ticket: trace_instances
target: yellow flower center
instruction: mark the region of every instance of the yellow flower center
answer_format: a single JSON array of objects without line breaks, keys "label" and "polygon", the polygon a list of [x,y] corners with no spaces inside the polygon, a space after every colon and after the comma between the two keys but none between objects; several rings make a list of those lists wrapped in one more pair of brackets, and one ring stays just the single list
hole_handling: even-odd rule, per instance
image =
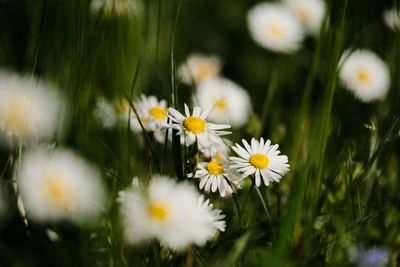
[{"label": "yellow flower center", "polygon": [[282,27],[278,24],[273,24],[269,25],[267,30],[269,34],[273,36],[274,38],[278,39],[282,39],[284,36],[284,31]]},{"label": "yellow flower center", "polygon": [[117,112],[120,114],[126,111],[129,111],[130,107],[130,105],[128,101],[126,100],[122,100],[116,107]]},{"label": "yellow flower center", "polygon": [[366,84],[368,84],[369,83],[371,79],[369,73],[365,70],[359,70],[357,74],[357,76],[360,82]]},{"label": "yellow flower center", "polygon": [[206,121],[200,118],[191,116],[191,117],[186,118],[183,123],[183,126],[189,131],[196,134],[197,133],[203,133],[206,127]]},{"label": "yellow flower center", "polygon": [[193,75],[195,76],[194,78],[196,82],[200,82],[210,77],[215,76],[216,70],[215,66],[211,63],[205,62],[204,63],[200,63],[198,67],[197,72],[197,73]]},{"label": "yellow flower center", "polygon": [[73,197],[65,180],[61,178],[54,174],[49,174],[47,180],[45,184],[45,191],[47,195],[49,201],[57,208],[61,210],[67,211],[70,210],[73,204]]},{"label": "yellow flower center", "polygon": [[215,175],[219,175],[224,173],[224,166],[218,161],[212,161],[208,163],[206,167],[209,173]]},{"label": "yellow flower center", "polygon": [[22,135],[26,134],[29,129],[28,128],[29,119],[30,111],[33,108],[26,97],[21,96],[21,97],[16,96],[11,98],[9,103],[11,103],[9,107],[0,119],[3,121],[8,130],[17,134]]},{"label": "yellow flower center", "polygon": [[250,157],[250,164],[259,169],[263,169],[267,167],[269,163],[269,158],[263,154],[261,154],[257,153],[259,154],[255,154]]},{"label": "yellow flower center", "polygon": [[153,203],[149,205],[148,210],[149,215],[154,219],[160,222],[164,222],[168,220],[169,216],[169,212],[166,206],[162,204],[154,203]]},{"label": "yellow flower center", "polygon": [[168,117],[164,114],[167,114],[167,109],[160,107],[156,106],[158,107],[154,107],[149,110],[149,114],[156,119],[161,120],[165,119]]},{"label": "yellow flower center", "polygon": [[215,107],[223,110],[227,109],[227,107],[226,102],[222,99],[220,100],[215,103]]},{"label": "yellow flower center", "polygon": [[300,18],[303,22],[306,22],[310,20],[311,16],[310,10],[306,7],[301,6],[297,8],[297,13]]}]

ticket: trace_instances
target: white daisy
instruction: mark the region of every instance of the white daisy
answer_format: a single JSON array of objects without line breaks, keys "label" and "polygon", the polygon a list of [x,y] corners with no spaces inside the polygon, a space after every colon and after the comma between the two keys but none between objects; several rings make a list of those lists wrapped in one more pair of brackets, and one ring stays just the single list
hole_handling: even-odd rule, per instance
[{"label": "white daisy", "polygon": [[279,182],[283,175],[285,175],[289,170],[288,157],[284,155],[279,155],[278,145],[271,145],[271,141],[267,139],[266,143],[262,137],[259,142],[253,138],[250,146],[244,138],[242,142],[245,148],[237,144],[231,148],[241,157],[232,157],[228,158],[234,163],[231,167],[237,169],[237,171],[242,173],[241,178],[245,178],[255,173],[255,183],[258,188],[261,184],[261,177],[263,180],[265,185],[268,186],[271,181]]},{"label": "white daisy", "polygon": [[325,2],[322,0],[286,0],[285,2],[292,11],[304,25],[307,31],[313,34],[318,33],[322,23],[324,17],[325,11]]},{"label": "white daisy", "polygon": [[142,95],[137,103],[137,107],[140,118],[145,125],[146,130],[153,132],[155,138],[159,143],[164,143],[165,139],[165,132],[166,134],[165,126],[167,126],[168,114],[167,104],[168,103],[164,100],[157,101],[159,100],[154,96],[148,96]]},{"label": "white daisy", "polygon": [[189,84],[189,85],[193,83],[198,84],[207,79],[215,77],[219,75],[221,68],[221,61],[219,57],[215,56],[207,56],[199,54],[193,54],[188,57],[186,61],[180,65],[178,69],[178,73],[184,83]]},{"label": "white daisy", "polygon": [[95,13],[102,12],[106,15],[126,15],[132,12],[137,13],[139,12],[140,8],[140,2],[136,0],[92,0],[90,4],[90,7],[91,11]]},{"label": "white daisy", "polygon": [[121,213],[125,240],[131,244],[137,244],[151,239],[156,238],[165,246],[177,250],[182,250],[193,244],[202,246],[216,234],[218,230],[223,232],[225,224],[222,220],[223,217],[218,210],[213,210],[211,206],[206,202],[199,200],[200,195],[192,185],[185,183],[181,183],[177,184],[175,181],[164,176],[155,176],[150,182],[148,187],[141,188],[137,182],[133,182],[132,186],[128,189],[119,193],[118,201],[121,203]]},{"label": "white daisy", "polygon": [[65,110],[64,102],[60,95],[52,88],[41,82],[32,81],[31,78],[19,76],[14,74],[4,72],[0,74],[0,135],[4,136],[6,142],[12,143],[19,139],[23,141],[38,141],[44,139],[53,137],[62,124],[64,116]]},{"label": "white daisy", "polygon": [[[201,190],[203,189],[208,192],[211,190],[213,192],[219,191],[221,197],[232,194],[240,181],[239,179],[238,179],[240,175],[236,172],[229,168],[229,161],[223,159],[218,153],[211,161],[207,162],[201,162],[197,164],[197,169],[195,172],[194,178],[200,179],[199,188]],[[189,178],[193,177],[193,174],[187,176]]]},{"label": "white daisy", "polygon": [[211,121],[218,123],[226,123],[231,125],[234,127],[241,127],[247,123],[251,108],[250,97],[246,91],[230,80],[222,78],[212,78],[203,82],[198,86],[195,100],[199,105],[200,107],[205,108],[211,105],[213,109],[208,118]]},{"label": "white daisy", "polygon": [[18,186],[28,218],[39,221],[55,221],[64,219],[76,222],[81,222],[90,219],[99,214],[105,201],[105,192],[99,172],[74,153],[68,150],[60,150],[48,151],[40,148],[27,152],[22,159],[21,167],[18,171]]},{"label": "white daisy", "polygon": [[117,119],[116,116],[116,112],[114,106],[104,98],[99,98],[97,101],[95,109],[93,113],[94,117],[101,123],[104,128],[109,129],[113,127],[116,123]]},{"label": "white daisy", "polygon": [[294,14],[281,4],[267,3],[261,3],[249,10],[247,17],[248,25],[250,33],[254,40],[261,46],[267,49],[278,52],[287,53],[293,52],[299,48],[304,37],[304,33],[300,22]]},{"label": "white daisy", "polygon": [[208,122],[206,120],[212,109],[211,105],[203,111],[200,107],[194,107],[192,115],[187,105],[185,103],[185,116],[180,113],[180,112],[173,108],[168,109],[170,115],[169,116],[172,122],[169,126],[170,128],[178,130],[177,135],[181,135],[181,144],[188,146],[192,145],[196,140],[200,151],[204,150],[208,147],[214,144],[219,144],[224,143],[220,137],[220,136],[230,134],[231,132],[221,130],[230,128],[230,125],[216,124]]},{"label": "white daisy", "polygon": [[355,94],[357,98],[364,102],[369,102],[373,100],[383,100],[385,97],[388,91],[390,83],[390,77],[389,70],[385,62],[373,52],[368,50],[357,50],[353,52],[346,51],[341,58],[339,66],[339,77],[344,86]]},{"label": "white daisy", "polygon": [[395,8],[391,8],[393,9],[386,10],[384,11],[383,16],[384,21],[386,25],[390,28],[395,31],[398,30],[400,30],[400,10]]}]

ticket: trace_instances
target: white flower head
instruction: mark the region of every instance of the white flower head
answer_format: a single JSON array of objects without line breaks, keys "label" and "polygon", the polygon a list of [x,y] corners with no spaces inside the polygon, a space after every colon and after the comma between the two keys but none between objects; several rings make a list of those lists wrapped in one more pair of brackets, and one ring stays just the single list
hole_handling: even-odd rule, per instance
[{"label": "white flower head", "polygon": [[102,97],[97,100],[95,109],[93,113],[94,117],[101,123],[104,128],[109,129],[113,127],[116,123],[117,119],[116,116],[116,112],[114,106],[108,101],[104,98]]},{"label": "white flower head", "polygon": [[90,7],[91,11],[95,13],[102,12],[106,15],[110,16],[115,15],[127,15],[131,13],[138,13],[141,8],[140,1],[134,0],[92,0],[90,4]]},{"label": "white flower head", "polygon": [[298,18],[303,24],[308,32],[314,34],[318,33],[322,23],[325,13],[325,2],[322,0],[287,0],[285,1],[289,8]]},{"label": "white flower head", "polygon": [[48,151],[41,148],[36,149],[26,152],[22,160],[21,167],[18,171],[18,185],[28,217],[38,221],[49,221],[68,220],[74,222],[81,222],[90,220],[102,210],[105,199],[105,190],[101,181],[100,173],[85,161],[74,153],[68,150],[58,150]]},{"label": "white flower head", "polygon": [[26,142],[31,142],[53,137],[62,124],[65,113],[65,104],[59,93],[49,86],[41,82],[32,81],[29,77],[24,77],[9,73],[0,73],[0,135],[4,136],[4,141],[11,143],[15,143],[16,139],[20,139]]},{"label": "white flower head", "polygon": [[344,86],[351,91],[352,91],[357,98],[364,102],[369,102],[373,100],[383,100],[385,97],[388,91],[390,83],[390,77],[389,70],[385,62],[373,52],[368,50],[357,50],[353,52],[345,51],[340,61],[339,68],[339,77]]},{"label": "white flower head", "polygon": [[200,149],[202,153],[205,157],[210,158],[214,157],[217,153],[219,155],[223,158],[227,158],[228,155],[230,151],[230,147],[232,144],[232,142],[226,138],[221,138],[219,143],[213,143],[213,145],[209,146],[204,146]]},{"label": "white flower head", "polygon": [[398,30],[396,31],[400,30],[400,9],[392,8],[393,9],[386,10],[384,11],[383,16],[384,21],[387,26],[391,29],[395,31]]},{"label": "white flower head", "polygon": [[[222,158],[218,153],[214,158],[207,162],[201,162],[197,164],[197,169],[195,172],[194,178],[200,179],[199,188],[201,190],[203,189],[207,192],[211,191],[215,192],[218,190],[222,198],[228,195],[231,195],[238,186],[240,182],[239,178],[240,174],[233,170],[229,167],[230,163],[226,160]],[[194,176],[192,175],[188,175],[188,179]]]},{"label": "white flower head", "polygon": [[195,100],[198,103],[200,107],[205,108],[211,105],[213,109],[208,118],[211,121],[218,123],[224,123],[232,125],[234,127],[240,127],[246,124],[251,110],[251,104],[249,95],[245,90],[230,80],[222,78],[213,78],[205,81],[200,84],[197,89]]},{"label": "white flower head", "polygon": [[186,61],[180,65],[178,69],[178,73],[184,83],[189,84],[193,83],[198,84],[209,78],[215,77],[219,75],[221,68],[221,61],[219,57],[215,56],[209,56],[198,54],[193,54],[188,57]]},{"label": "white flower head", "polygon": [[[142,131],[142,127],[140,124],[137,116],[133,109],[132,109],[128,100],[126,99],[122,99],[115,104],[116,108],[117,116],[121,122],[127,124],[129,123],[130,128],[134,133],[138,133]],[[143,126],[146,130],[148,130],[147,125],[148,120],[144,114],[141,114],[141,110],[140,109],[136,109],[136,110],[138,114],[141,119],[140,120]],[[131,104],[136,105],[136,102]]]},{"label": "white flower head", "polygon": [[189,146],[193,144],[197,141],[198,147],[200,151],[204,150],[210,146],[217,144],[222,144],[223,142],[220,136],[230,134],[231,132],[221,130],[230,128],[230,125],[216,124],[208,122],[206,120],[212,109],[211,105],[203,111],[200,107],[194,107],[192,114],[191,115],[189,108],[185,103],[185,115],[182,115],[180,112],[173,108],[168,109],[170,115],[169,116],[172,122],[169,127],[178,131],[177,134],[181,136],[181,144],[186,144],[184,145]]},{"label": "white flower head", "polygon": [[260,3],[250,9],[247,16],[247,20],[250,33],[254,40],[261,46],[267,49],[277,52],[288,53],[293,52],[299,48],[304,37],[304,33],[300,22],[297,18],[291,11],[281,4],[267,3]]},{"label": "white flower head", "polygon": [[216,234],[218,230],[222,232],[225,228],[225,222],[222,221],[223,217],[218,210],[214,210],[207,202],[198,199],[201,197],[192,185],[185,183],[178,183],[164,176],[154,176],[148,187],[142,188],[136,183],[126,190],[119,193],[118,201],[121,203],[121,213],[125,240],[131,244],[137,244],[151,239],[156,238],[165,246],[175,250],[182,250],[193,244],[202,246]]},{"label": "white flower head", "polygon": [[137,101],[137,105],[138,113],[140,117],[142,124],[144,124],[147,131],[153,132],[155,139],[162,144],[165,140],[166,129],[168,117],[167,118],[168,111],[167,107],[167,103],[164,99],[159,101],[155,96],[149,96],[141,95],[140,99]]},{"label": "white flower head", "polygon": [[237,169],[238,172],[242,173],[241,178],[245,178],[251,175],[255,174],[255,183],[258,188],[261,184],[261,177],[263,180],[265,185],[268,186],[270,182],[279,182],[283,175],[285,175],[289,170],[288,157],[284,155],[280,155],[277,144],[271,146],[271,141],[268,139],[265,143],[262,137],[259,142],[256,139],[252,138],[250,146],[247,141],[243,139],[242,141],[244,148],[238,144],[236,144],[231,148],[241,157],[231,157],[229,158],[233,163],[231,167]]}]

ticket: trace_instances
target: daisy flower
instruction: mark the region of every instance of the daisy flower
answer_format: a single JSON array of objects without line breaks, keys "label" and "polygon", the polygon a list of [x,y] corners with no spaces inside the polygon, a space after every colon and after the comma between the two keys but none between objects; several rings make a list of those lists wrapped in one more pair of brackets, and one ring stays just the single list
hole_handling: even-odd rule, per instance
[{"label": "daisy flower", "polygon": [[226,123],[231,125],[234,127],[240,127],[246,124],[251,110],[250,97],[246,91],[230,80],[222,78],[213,78],[205,81],[198,86],[196,95],[195,96],[195,100],[199,105],[200,107],[205,108],[211,105],[213,109],[208,118],[211,121],[218,123]]},{"label": "daisy flower", "polygon": [[395,8],[391,8],[393,9],[386,10],[384,11],[383,16],[384,21],[387,26],[391,29],[395,31],[396,30],[400,30],[400,10]]},{"label": "daisy flower", "polygon": [[357,98],[364,102],[369,102],[373,100],[383,100],[385,97],[388,91],[390,83],[390,77],[389,70],[385,62],[373,52],[368,50],[357,50],[353,52],[346,51],[341,58],[339,65],[339,77],[344,86],[351,91],[352,91]]},{"label": "daisy flower", "polygon": [[155,96],[150,96],[146,97],[145,95],[141,95],[140,99],[137,102],[137,107],[140,118],[143,124],[144,121],[146,126],[145,125],[146,130],[154,133],[154,137],[158,142],[163,143],[165,139],[165,126],[167,126],[168,114],[167,103],[164,99],[159,101]]},{"label": "daisy flower", "polygon": [[121,206],[121,214],[125,240],[131,244],[137,244],[155,238],[159,240],[161,244],[175,250],[182,250],[193,244],[201,246],[214,237],[217,232],[225,230],[224,216],[220,214],[220,211],[213,209],[209,202],[201,199],[199,194],[192,185],[185,183],[181,183],[177,184],[174,180],[164,176],[154,176],[147,187],[142,189],[135,178],[131,187],[119,193],[118,201]]},{"label": "daisy flower", "polygon": [[281,4],[267,3],[260,3],[248,11],[247,19],[249,30],[252,37],[259,45],[265,48],[276,52],[289,53],[298,49],[304,37],[304,35],[301,24],[295,15],[291,11]]},{"label": "daisy flower", "polygon": [[90,4],[90,7],[91,11],[95,13],[102,12],[106,15],[124,15],[128,14],[132,12],[136,12],[136,14],[139,10],[140,4],[139,6],[139,1],[135,0],[92,0]]},{"label": "daisy flower", "polygon": [[113,127],[116,123],[117,119],[116,116],[116,112],[114,106],[104,98],[99,98],[97,101],[95,109],[93,113],[94,117],[99,121],[104,128],[109,129]]},{"label": "daisy flower", "polygon": [[325,2],[321,0],[286,0],[285,2],[289,8],[297,17],[301,21],[305,27],[307,31],[313,34],[318,33],[322,23],[324,17],[325,11]]},{"label": "daisy flower", "polygon": [[90,219],[99,214],[105,201],[105,191],[101,179],[100,173],[85,161],[74,153],[68,150],[57,150],[49,151],[39,148],[26,152],[21,163],[21,167],[18,171],[18,187],[26,210],[27,216],[37,221],[57,221],[65,219],[75,222],[80,222],[86,219]]},{"label": "daisy flower", "polygon": [[8,143],[13,143],[18,139],[25,141],[38,141],[44,139],[53,137],[58,129],[62,124],[65,109],[64,102],[59,94],[52,88],[41,82],[32,82],[30,77],[24,77],[9,73],[0,73],[0,133]]},{"label": "daisy flower", "polygon": [[191,145],[197,141],[199,150],[201,151],[214,144],[222,144],[223,142],[220,136],[230,134],[231,132],[221,130],[230,128],[230,125],[216,124],[208,122],[206,120],[212,109],[211,105],[203,111],[200,107],[194,107],[192,115],[187,105],[185,103],[185,115],[182,115],[180,112],[173,108],[168,109],[172,123],[168,127],[178,130],[177,135],[180,135],[181,139],[181,144],[185,144],[187,146]]},{"label": "daisy flower", "polygon": [[[224,197],[233,193],[239,181],[238,179],[240,175],[236,172],[229,168],[229,162],[223,159],[218,153],[211,161],[207,162],[201,162],[197,164],[197,169],[195,172],[194,178],[200,179],[199,188],[201,190],[203,189],[208,192],[210,191],[215,192],[218,190],[221,196]],[[193,174],[187,176],[189,178],[193,177]]]},{"label": "daisy flower", "polygon": [[267,139],[266,143],[262,137],[259,142],[254,137],[251,141],[251,145],[249,145],[247,141],[243,139],[242,141],[244,148],[238,144],[236,144],[231,148],[241,157],[232,157],[228,158],[234,163],[231,167],[237,169],[237,171],[242,173],[241,178],[245,178],[251,175],[255,174],[255,183],[258,188],[261,184],[261,177],[263,180],[265,185],[268,186],[270,182],[279,182],[283,175],[285,175],[289,170],[288,157],[284,155],[279,155],[278,145],[271,145],[271,141]]},{"label": "daisy flower", "polygon": [[230,151],[230,147],[232,144],[233,143],[229,140],[225,138],[221,138],[221,142],[215,143],[211,146],[205,146],[201,148],[201,153],[207,158],[211,158],[217,154],[218,154],[223,158],[227,158],[228,155]]},{"label": "daisy flower", "polygon": [[219,75],[221,68],[221,61],[219,57],[215,56],[207,56],[199,54],[191,54],[185,62],[181,64],[178,69],[178,73],[184,83],[189,84],[189,85],[193,83],[198,84],[205,80],[209,78],[215,77]]}]

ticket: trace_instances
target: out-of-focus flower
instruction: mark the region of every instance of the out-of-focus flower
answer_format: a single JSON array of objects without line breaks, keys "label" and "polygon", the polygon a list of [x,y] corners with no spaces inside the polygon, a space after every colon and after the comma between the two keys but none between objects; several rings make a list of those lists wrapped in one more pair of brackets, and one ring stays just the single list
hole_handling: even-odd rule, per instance
[{"label": "out-of-focus flower", "polygon": [[215,56],[207,56],[199,54],[193,54],[188,57],[186,61],[179,66],[178,71],[179,75],[184,83],[189,84],[193,83],[198,84],[209,78],[217,77],[219,75],[221,68],[221,61],[219,57]]},{"label": "out-of-focus flower", "polygon": [[247,17],[248,25],[250,33],[254,40],[261,46],[267,49],[278,52],[287,53],[293,52],[299,48],[304,37],[304,34],[301,23],[293,13],[287,8],[281,4],[269,3],[260,3],[249,10]]},{"label": "out-of-focus flower", "polygon": [[[131,107],[129,101],[126,99],[122,99],[116,103],[116,109],[117,115],[120,121],[127,124],[129,123],[130,128],[133,132],[137,133],[142,131],[142,128],[134,111]],[[148,121],[143,114],[139,114],[140,110],[136,109],[140,118],[142,118],[140,120],[144,128],[147,130],[147,125]],[[131,103],[135,105],[137,103]]]},{"label": "out-of-focus flower", "polygon": [[400,30],[400,10],[395,8],[391,8],[393,9],[386,10],[384,11],[383,16],[384,21],[386,25],[390,28],[395,31]]},{"label": "out-of-focus flower", "polygon": [[110,16],[117,15],[126,15],[132,13],[138,13],[141,7],[139,1],[135,0],[92,0],[91,3],[90,7],[91,11],[95,13],[102,12],[106,15]]},{"label": "out-of-focus flower", "polygon": [[385,97],[389,88],[390,82],[390,77],[389,70],[384,61],[373,52],[368,50],[357,50],[353,52],[346,51],[342,56],[339,66],[339,77],[344,86],[351,91],[352,91],[357,98],[364,102],[369,102],[373,100],[383,100]]},{"label": "out-of-focus flower", "polygon": [[94,115],[97,120],[101,123],[103,127],[108,129],[114,127],[114,124],[115,126],[117,120],[116,116],[116,112],[114,106],[104,98],[99,98],[96,104],[95,110],[94,111]]},{"label": "out-of-focus flower", "polygon": [[37,148],[27,152],[23,157],[21,165],[18,171],[18,186],[26,211],[28,218],[39,221],[50,221],[67,220],[75,222],[83,222],[88,220],[99,214],[103,206],[105,199],[105,190],[101,181],[101,177],[99,172],[74,153],[68,150],[56,150],[48,151],[41,148]]},{"label": "out-of-focus flower", "polygon": [[230,80],[222,78],[213,78],[205,81],[199,85],[196,93],[195,100],[199,105],[200,107],[205,108],[211,105],[213,109],[208,118],[211,121],[218,123],[224,123],[232,125],[234,127],[241,127],[247,123],[251,108],[250,97],[246,91]]},{"label": "out-of-focus flower", "polygon": [[374,247],[367,249],[362,248],[358,247],[353,247],[350,252],[350,256],[353,262],[354,262],[360,267],[379,267],[383,266],[388,263],[390,254],[389,255],[389,251],[385,248],[381,247]]},{"label": "out-of-focus flower", "polygon": [[199,194],[194,187],[186,183],[177,183],[165,176],[155,176],[150,182],[149,186],[145,188],[141,188],[135,179],[131,187],[124,191],[120,192],[118,200],[121,205],[121,213],[125,240],[131,244],[137,244],[151,239],[156,238],[165,246],[177,250],[182,250],[193,244],[201,246],[213,237],[218,231],[224,231],[225,227],[224,216],[220,214],[219,210],[212,209],[212,205],[200,198]]},{"label": "out-of-focus flower", "polygon": [[142,95],[138,101],[137,100],[137,105],[138,113],[142,122],[145,122],[145,129],[148,131],[153,132],[155,138],[159,143],[164,143],[165,139],[165,132],[166,134],[165,126],[167,126],[168,114],[167,103],[164,99],[159,101],[155,96],[148,96]]},{"label": "out-of-focus flower", "polygon": [[57,130],[62,124],[65,113],[65,107],[64,102],[60,95],[52,88],[41,82],[32,81],[30,78],[4,72],[0,74],[0,133],[8,143],[14,143],[19,139],[25,142],[32,142],[53,137]]},{"label": "out-of-focus flower", "polygon": [[199,107],[194,107],[192,115],[187,105],[185,103],[185,116],[180,113],[180,112],[173,108],[169,108],[169,116],[172,122],[169,127],[178,131],[176,135],[180,135],[181,144],[186,144],[184,145],[189,146],[193,144],[197,141],[198,147],[200,151],[201,151],[212,145],[217,144],[224,144],[220,136],[232,133],[227,131],[222,131],[223,129],[227,129],[231,127],[230,125],[216,124],[208,122],[206,120],[212,109],[212,106],[210,106],[204,110]]},{"label": "out-of-focus flower", "polygon": [[[197,169],[195,172],[194,178],[200,179],[199,188],[201,190],[203,189],[208,192],[210,191],[215,192],[218,190],[222,198],[223,197],[232,194],[237,187],[240,181],[239,178],[240,174],[229,168],[229,161],[223,159],[218,153],[215,157],[208,162],[201,162],[197,164]],[[187,177],[190,178],[194,176],[192,174]]]},{"label": "out-of-focus flower", "polygon": [[229,158],[234,164],[230,166],[241,173],[241,178],[243,179],[255,173],[255,183],[258,188],[261,184],[261,177],[263,180],[265,185],[268,186],[270,182],[279,182],[283,175],[285,175],[289,170],[288,157],[284,155],[278,155],[281,153],[278,149],[279,145],[271,145],[271,141],[267,140],[265,143],[263,138],[258,141],[252,138],[250,146],[244,138],[242,142],[245,148],[237,144],[231,148],[241,157],[231,157]]},{"label": "out-of-focus flower", "polygon": [[322,23],[324,17],[325,11],[325,2],[322,0],[286,0],[285,2],[292,11],[298,18],[302,22],[306,29],[309,33],[314,34],[318,33]]}]

